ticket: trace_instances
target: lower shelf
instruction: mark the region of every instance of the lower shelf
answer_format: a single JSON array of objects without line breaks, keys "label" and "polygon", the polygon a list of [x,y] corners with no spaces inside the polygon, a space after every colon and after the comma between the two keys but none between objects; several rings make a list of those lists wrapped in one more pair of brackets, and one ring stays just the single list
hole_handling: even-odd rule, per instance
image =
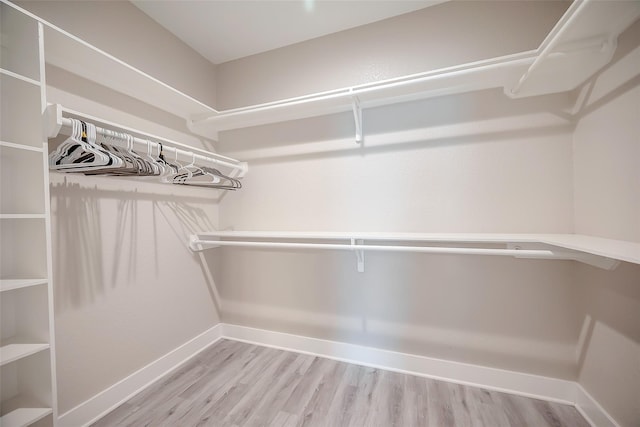
[{"label": "lower shelf", "polygon": [[46,214],[0,214],[0,219],[44,219],[46,218]]},{"label": "lower shelf", "polygon": [[[568,234],[539,234],[423,233],[359,233],[327,232],[215,231],[195,233],[191,237],[189,243],[192,250],[197,251],[224,246],[240,246],[257,248],[304,249],[319,249],[353,251],[357,256],[359,273],[364,271],[364,251],[415,252],[439,254],[512,256],[518,258],[572,260],[577,261],[609,270],[615,269],[620,261],[640,264],[640,243],[607,239],[591,236]],[[468,247],[476,244],[488,244],[488,248]],[[458,247],[450,247],[454,243],[468,246]],[[397,243],[408,241],[411,245]],[[506,248],[494,247],[506,244]]]},{"label": "lower shelf", "polygon": [[[36,344],[7,344],[0,347],[0,366],[13,362],[20,359],[45,350],[49,348],[49,344],[43,343]],[[4,424],[0,424],[0,426],[4,426]]]},{"label": "lower shelf", "polygon": [[47,279],[43,278],[39,278],[35,279],[0,279],[0,292],[8,291],[27,287],[45,284],[47,283]]},{"label": "lower shelf", "polygon": [[0,426],[5,427],[25,427],[34,423],[49,415],[53,412],[51,408],[18,408],[7,414],[0,417]]}]

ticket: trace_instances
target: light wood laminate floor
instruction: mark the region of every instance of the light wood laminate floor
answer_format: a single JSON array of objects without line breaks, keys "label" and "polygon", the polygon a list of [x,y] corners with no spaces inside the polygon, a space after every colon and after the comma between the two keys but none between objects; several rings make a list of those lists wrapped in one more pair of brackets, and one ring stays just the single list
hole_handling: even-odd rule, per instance
[{"label": "light wood laminate floor", "polygon": [[573,406],[554,403],[372,368],[306,355],[227,340],[221,340],[169,375],[120,406],[95,423],[95,427],[110,426],[279,426],[283,427],[304,426],[381,426],[430,426],[434,427],[461,426],[530,426],[534,427],[555,426],[590,427]]}]

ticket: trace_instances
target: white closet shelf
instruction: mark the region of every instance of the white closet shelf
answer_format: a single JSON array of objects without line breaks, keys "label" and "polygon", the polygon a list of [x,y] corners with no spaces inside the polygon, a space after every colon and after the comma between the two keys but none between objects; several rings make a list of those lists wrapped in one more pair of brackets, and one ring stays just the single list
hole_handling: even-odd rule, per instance
[{"label": "white closet shelf", "polygon": [[105,86],[180,117],[186,118],[196,115],[215,112],[216,110],[163,82],[54,25],[35,16],[30,15],[44,24],[45,58],[47,63]]},{"label": "white closet shelf", "polygon": [[49,349],[49,344],[43,343],[32,344],[26,343],[21,344],[15,343],[5,344],[0,347],[0,366],[19,360],[44,350]]},{"label": "white closet shelf", "polygon": [[[353,111],[359,122],[362,108],[374,107],[409,101],[486,89],[515,85],[519,78],[535,60],[535,50],[513,55],[465,64],[397,78],[298,97],[244,107],[220,111],[200,116],[194,116],[189,125],[190,129],[196,133],[217,138],[217,133],[221,131],[349,111]],[[356,126],[362,126],[360,121]]]},{"label": "white closet shelf", "polygon": [[356,142],[362,141],[362,108],[494,88],[502,88],[508,96],[516,98],[571,91],[585,82],[612,59],[618,35],[640,16],[640,2],[603,2],[585,0],[574,2],[545,39],[537,50],[460,65],[392,79],[246,107],[213,112],[200,116],[193,116],[189,125],[193,132],[216,138],[217,132],[226,130],[329,114],[353,110],[356,130]]},{"label": "white closet shelf", "polygon": [[[2,228],[2,245],[0,256],[5,258],[0,285],[2,303],[2,337],[0,341],[0,362],[2,374],[0,413],[0,427],[30,426],[34,423],[52,425],[57,424],[57,397],[55,375],[54,322],[52,296],[52,272],[49,193],[49,182],[46,168],[47,146],[43,133],[42,108],[46,100],[45,66],[42,48],[42,25],[29,14],[9,1],[3,0],[0,6],[2,17],[2,90],[2,134],[0,144],[2,171],[2,212],[0,216]],[[12,263],[9,258],[15,258],[19,263]]]},{"label": "white closet shelf", "polygon": [[3,74],[17,79],[28,83],[36,86],[40,87],[40,82],[31,78],[22,75],[3,68],[0,68],[0,74]]},{"label": "white closet shelf", "polygon": [[31,279],[4,279],[0,280],[0,292],[4,292],[28,287],[41,285],[45,284],[49,281],[44,278],[35,278]]},{"label": "white closet shelf", "polygon": [[0,219],[42,219],[46,218],[46,214],[0,214]]},{"label": "white closet shelf", "polygon": [[193,132],[206,137],[216,138],[219,131],[353,110],[359,137],[362,132],[361,108],[492,88],[502,88],[511,97],[521,97],[568,91],[575,89],[610,61],[614,51],[617,36],[640,15],[639,2],[604,2],[585,0],[572,4],[537,50],[366,84],[240,108],[219,111],[205,104],[75,36],[23,10],[27,14],[43,23],[46,58],[47,63],[88,79],[185,119]]},{"label": "white closet shelf", "polygon": [[37,147],[25,145],[23,144],[15,143],[4,141],[0,141],[0,147],[3,147],[15,149],[22,150],[38,152],[42,152],[44,150],[40,147]]},{"label": "white closet shelf", "polygon": [[28,426],[40,420],[53,412],[51,408],[18,408],[0,417],[0,426],[5,427],[23,427]]},{"label": "white closet shelf", "polygon": [[52,413],[52,409],[37,399],[28,394],[20,394],[2,402],[2,416],[0,419],[0,426],[4,427],[8,426],[17,427],[22,427],[30,425],[36,422]]},{"label": "white closet shelf", "polygon": [[[364,251],[414,252],[447,254],[509,256],[521,258],[573,260],[612,270],[622,261],[640,264],[640,243],[628,242],[574,234],[514,234],[442,233],[351,233],[329,232],[280,232],[222,231],[220,232],[204,232],[193,234],[189,243],[192,250],[197,251],[224,246],[236,246],[260,248],[322,249],[355,251],[358,258],[358,269],[363,272],[364,264]],[[472,247],[451,247],[451,244],[475,245]],[[492,246],[487,248],[476,247],[479,243]],[[495,247],[501,245],[507,247]]]},{"label": "white closet shelf", "polygon": [[640,243],[618,240],[602,238],[593,236],[574,234],[550,234],[539,236],[541,243],[547,244],[560,247],[571,250],[578,251],[594,255],[636,264],[640,264]]}]

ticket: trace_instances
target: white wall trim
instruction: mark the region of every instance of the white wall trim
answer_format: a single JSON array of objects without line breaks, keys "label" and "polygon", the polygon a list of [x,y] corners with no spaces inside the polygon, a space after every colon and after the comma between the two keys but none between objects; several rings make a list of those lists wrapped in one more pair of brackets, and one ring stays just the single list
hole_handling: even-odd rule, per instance
[{"label": "white wall trim", "polygon": [[415,375],[514,394],[568,404],[573,404],[576,393],[576,383],[571,381],[451,361],[357,345],[247,327],[228,324],[223,324],[222,334],[224,338],[265,346],[298,352],[366,366]]},{"label": "white wall trim", "polygon": [[576,390],[575,405],[577,409],[590,424],[595,427],[621,427],[588,392],[578,383],[576,386]]},{"label": "white wall trim", "polygon": [[591,395],[577,382],[536,375],[409,354],[369,347],[235,325],[222,324],[222,338],[328,358],[341,361],[403,373],[441,380],[529,397],[573,405],[593,427],[621,427]]},{"label": "white wall trim", "polygon": [[58,421],[58,427],[76,427],[89,425],[155,382],[171,372],[209,346],[221,339],[222,324],[218,324],[142,368],[72,409],[59,416]]},{"label": "white wall trim", "polygon": [[208,347],[222,338],[323,357],[355,364],[441,380],[555,402],[575,405],[577,409],[593,427],[621,427],[580,384],[572,381],[415,355],[376,348],[228,324],[220,323],[72,409],[61,415],[58,420],[59,427],[70,427],[87,426],[174,370]]}]

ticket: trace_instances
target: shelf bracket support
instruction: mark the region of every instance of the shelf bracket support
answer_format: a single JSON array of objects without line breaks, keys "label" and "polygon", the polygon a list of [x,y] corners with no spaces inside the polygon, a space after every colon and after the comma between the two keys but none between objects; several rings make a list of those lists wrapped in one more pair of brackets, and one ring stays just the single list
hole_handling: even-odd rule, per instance
[{"label": "shelf bracket support", "polygon": [[201,241],[197,234],[192,234],[189,239],[189,246],[191,250],[195,252],[200,251],[207,249],[216,248],[221,246],[217,244],[216,245],[215,241],[209,241],[205,242]]},{"label": "shelf bracket support", "polygon": [[352,108],[354,116],[355,126],[355,139],[356,143],[361,144],[363,141],[362,118],[362,109],[358,97],[353,94],[353,89],[349,89],[352,94]]},{"label": "shelf bracket support", "polygon": [[593,266],[603,269],[611,271],[616,269],[620,263],[620,261],[615,259],[581,252],[577,252],[573,259],[576,261]]},{"label": "shelf bracket support", "polygon": [[[542,258],[534,257],[540,259],[548,259],[571,260],[579,262],[607,270],[613,270],[620,264],[619,260],[614,259],[603,256],[596,255],[579,251],[561,249],[556,252],[554,249],[554,255],[549,257]],[[549,249],[549,245],[532,243],[508,243],[507,248],[514,250],[536,250]],[[533,258],[526,256],[516,256],[516,258]]]},{"label": "shelf bracket support", "polygon": [[59,104],[49,104],[46,108],[44,114],[47,125],[47,136],[52,139],[58,135],[62,127],[62,110]]},{"label": "shelf bracket support", "polygon": [[365,270],[365,266],[364,261],[365,263],[364,254],[364,250],[360,249],[357,249],[357,245],[361,245],[360,246],[364,244],[364,240],[351,238],[351,244],[354,248],[357,261],[357,271],[362,274]]}]

